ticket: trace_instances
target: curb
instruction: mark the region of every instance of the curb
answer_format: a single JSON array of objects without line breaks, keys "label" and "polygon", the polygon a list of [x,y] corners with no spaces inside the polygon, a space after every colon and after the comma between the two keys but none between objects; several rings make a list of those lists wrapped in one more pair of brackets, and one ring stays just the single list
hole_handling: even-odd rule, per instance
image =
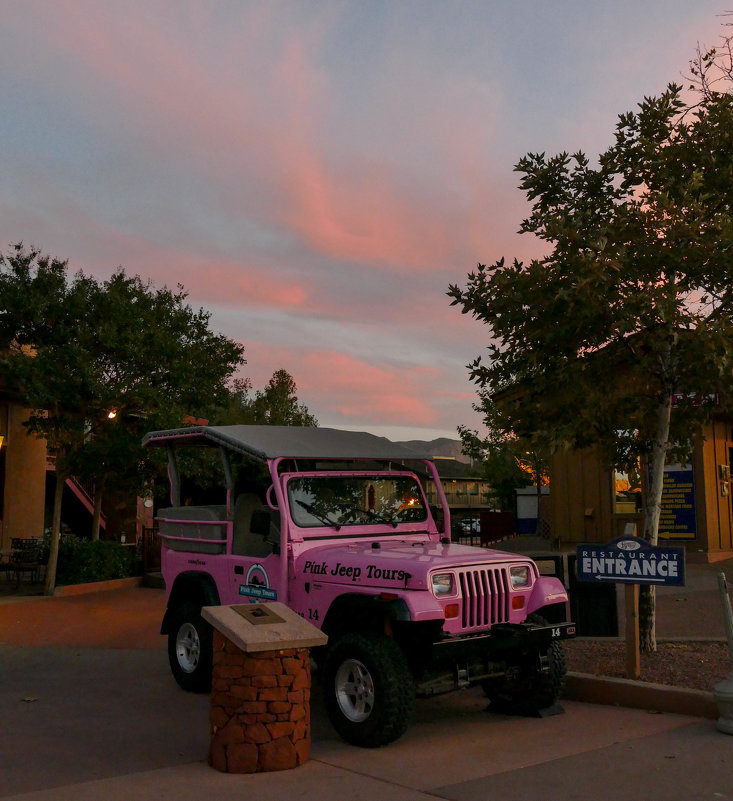
[{"label": "curb", "polygon": [[62,597],[86,594],[98,592],[138,587],[142,581],[142,576],[94,582],[73,585],[59,586],[54,589],[53,597]]},{"label": "curb", "polygon": [[570,700],[648,710],[652,712],[677,714],[718,720],[719,712],[712,692],[679,688],[670,686],[619,678],[607,678],[581,673],[567,673],[563,698]]}]

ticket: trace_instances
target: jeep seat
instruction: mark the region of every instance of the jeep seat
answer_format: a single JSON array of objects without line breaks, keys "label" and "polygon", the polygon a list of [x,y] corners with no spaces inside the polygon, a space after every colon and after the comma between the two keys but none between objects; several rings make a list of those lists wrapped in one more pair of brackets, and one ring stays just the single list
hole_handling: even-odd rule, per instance
[{"label": "jeep seat", "polygon": [[232,513],[233,525],[232,554],[259,557],[264,557],[270,555],[273,549],[272,544],[261,535],[251,531],[252,516],[255,511],[263,508],[259,498],[251,493],[244,493],[237,496]]}]

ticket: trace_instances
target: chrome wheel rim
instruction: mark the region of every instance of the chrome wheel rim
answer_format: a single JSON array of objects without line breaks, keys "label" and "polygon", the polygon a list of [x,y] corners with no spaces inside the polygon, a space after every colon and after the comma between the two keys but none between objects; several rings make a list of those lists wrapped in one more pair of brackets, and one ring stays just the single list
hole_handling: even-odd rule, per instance
[{"label": "chrome wheel rim", "polygon": [[363,663],[355,659],[348,659],[343,662],[338,669],[335,679],[335,691],[338,704],[345,717],[351,722],[360,723],[367,719],[373,711],[375,695],[373,678]]},{"label": "chrome wheel rim", "polygon": [[187,673],[192,673],[198,667],[201,650],[201,644],[197,629],[191,623],[185,623],[179,628],[176,640],[176,653],[178,662],[182,670]]}]

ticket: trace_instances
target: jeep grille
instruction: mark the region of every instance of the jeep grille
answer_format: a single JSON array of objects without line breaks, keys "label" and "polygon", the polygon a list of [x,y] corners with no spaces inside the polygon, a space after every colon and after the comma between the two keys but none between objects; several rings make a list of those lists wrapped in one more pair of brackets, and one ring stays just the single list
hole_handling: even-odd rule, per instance
[{"label": "jeep grille", "polygon": [[509,622],[509,605],[510,587],[507,571],[503,568],[466,568],[459,571],[458,579],[463,601],[462,608],[462,629],[486,628],[496,623]]}]

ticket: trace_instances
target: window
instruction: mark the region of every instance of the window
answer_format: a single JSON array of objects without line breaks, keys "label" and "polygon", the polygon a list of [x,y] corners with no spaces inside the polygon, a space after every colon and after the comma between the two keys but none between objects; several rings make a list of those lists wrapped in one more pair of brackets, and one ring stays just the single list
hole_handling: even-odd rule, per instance
[{"label": "window", "polygon": [[637,514],[641,509],[642,490],[640,469],[635,469],[628,472],[617,469],[612,473],[613,511],[617,514]]},{"label": "window", "polygon": [[333,527],[339,530],[343,527],[354,526],[390,526],[394,528],[401,523],[426,523],[428,518],[427,511],[419,484],[413,476],[388,474],[382,475],[324,475],[295,476],[288,481],[288,494],[291,512],[295,524],[302,528]]}]

